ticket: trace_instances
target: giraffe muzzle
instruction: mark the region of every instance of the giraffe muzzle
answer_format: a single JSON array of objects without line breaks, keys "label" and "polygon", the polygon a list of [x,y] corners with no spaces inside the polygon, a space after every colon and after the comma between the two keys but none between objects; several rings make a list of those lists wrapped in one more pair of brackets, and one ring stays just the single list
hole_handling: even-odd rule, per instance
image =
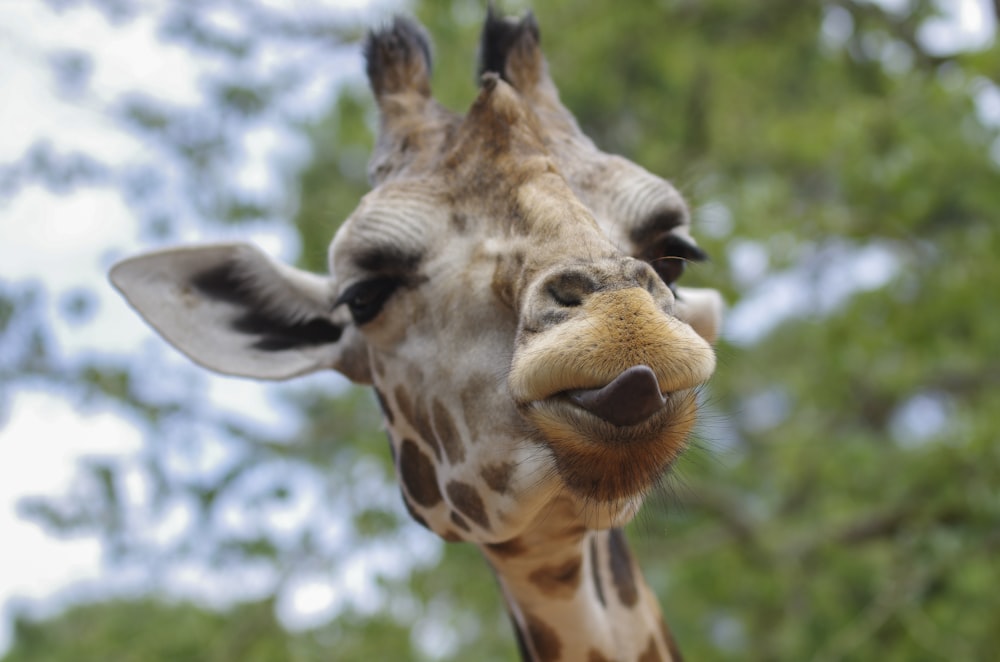
[{"label": "giraffe muzzle", "polygon": [[613,425],[621,427],[636,425],[648,419],[663,408],[667,402],[667,397],[661,393],[656,375],[652,369],[645,365],[636,365],[627,369],[607,385],[598,388],[586,389],[577,389],[565,392],[570,401],[583,409]]}]

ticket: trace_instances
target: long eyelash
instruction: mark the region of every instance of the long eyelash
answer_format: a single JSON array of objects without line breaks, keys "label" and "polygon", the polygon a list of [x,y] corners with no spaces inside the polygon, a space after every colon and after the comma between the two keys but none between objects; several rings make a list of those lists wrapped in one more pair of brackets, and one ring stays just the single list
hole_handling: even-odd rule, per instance
[{"label": "long eyelash", "polygon": [[693,264],[698,261],[694,260],[680,256],[662,256],[662,257],[650,259],[649,262],[650,264],[661,261],[670,260],[680,260],[688,264]]}]

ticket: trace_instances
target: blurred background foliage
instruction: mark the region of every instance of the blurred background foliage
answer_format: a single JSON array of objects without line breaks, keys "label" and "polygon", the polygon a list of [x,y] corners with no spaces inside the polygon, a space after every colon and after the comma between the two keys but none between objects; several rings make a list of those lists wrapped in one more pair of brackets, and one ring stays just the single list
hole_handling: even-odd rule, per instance
[{"label": "blurred background foliage", "polygon": [[[687,273],[686,283],[722,289],[732,309],[695,447],[661,493],[653,496],[628,533],[686,655],[693,660],[987,660],[1000,648],[1000,392],[1000,325],[995,292],[1000,290],[1000,174],[997,125],[984,118],[983,100],[1000,80],[1000,47],[943,53],[929,45],[924,31],[946,3],[918,0],[888,5],[862,0],[668,0],[658,3],[552,0],[535,7],[550,68],[565,101],[597,143],[673,180],[693,205],[695,234],[714,260]],[[43,619],[23,610],[7,660],[224,660],[513,659],[516,649],[493,580],[473,547],[436,543],[402,512],[372,397],[326,376],[276,389],[291,430],[269,431],[206,407],[201,383],[173,362],[113,354],[58,361],[38,284],[5,282],[0,297],[0,403],[25,384],[47,384],[80,405],[109,400],[146,430],[141,466],[151,485],[151,505],[137,514],[123,485],[128,466],[110,459],[81,467],[80,493],[31,498],[22,511],[56,534],[97,533],[105,543],[107,564],[165,575],[195,559],[213,569],[262,568],[273,580],[246,602],[210,604],[178,600],[164,581],[137,595],[93,601]],[[211,102],[194,111],[140,95],[118,100],[116,119],[168,156],[191,194],[188,203],[204,224],[252,224],[267,219],[292,225],[301,238],[300,266],[323,272],[329,238],[367,189],[365,166],[374,124],[372,101],[359,77],[345,83],[319,120],[300,121],[284,110],[315,70],[352,60],[365,26],[347,19],[315,21],[253,3],[178,3],[163,14],[160,36],[222,64],[206,82]],[[0,173],[0,191],[13,196],[31,181],[62,191],[110,185],[134,205],[150,244],[176,239],[176,218],[155,203],[164,173],[113,169],[96,160],[42,143]],[[475,95],[473,61],[484,4],[467,0],[418,0],[409,6],[435,37],[435,93],[445,105],[461,111]],[[290,634],[275,617],[277,595],[300,574],[363,572],[357,559],[389,554],[408,559],[395,571],[377,571],[366,600],[346,601],[328,623]],[[270,197],[235,186],[228,174],[247,126],[281,122],[309,145],[308,163],[279,173],[283,193]],[[135,518],[159,521],[179,502],[197,514],[168,544],[145,534]],[[258,76],[248,64],[262,48],[309,51],[312,58]],[[322,494],[292,531],[271,524],[270,514],[294,510],[303,484]],[[63,85],[85,85],[86,53],[54,58]],[[221,442],[233,460],[210,472],[177,468]],[[93,1],[109,20],[127,22],[142,9],[128,0]],[[241,29],[215,32],[204,15],[223,6]],[[62,307],[68,317],[98,315],[83,292]],[[149,370],[165,371],[181,382],[165,392],[149,386]],[[233,512],[253,523],[228,527]]]}]

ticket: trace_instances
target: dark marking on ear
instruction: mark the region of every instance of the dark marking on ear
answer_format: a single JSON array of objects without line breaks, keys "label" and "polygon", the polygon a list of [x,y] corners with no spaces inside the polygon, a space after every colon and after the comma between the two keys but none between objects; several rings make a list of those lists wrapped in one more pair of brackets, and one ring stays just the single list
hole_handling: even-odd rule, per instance
[{"label": "dark marking on ear", "polygon": [[636,584],[631,557],[624,534],[620,528],[609,529],[608,539],[609,563],[613,580],[619,599],[624,606],[632,608],[638,601],[638,590]]},{"label": "dark marking on ear", "polygon": [[190,284],[208,298],[234,305],[241,309],[242,313],[231,321],[231,327],[235,330],[258,338],[251,346],[264,351],[280,351],[303,346],[314,346],[338,342],[342,334],[342,328],[323,318],[296,319],[292,312],[284,316],[278,308],[282,302],[270,301],[248,286],[247,280],[240,272],[240,265],[236,262],[228,262],[192,277]]},{"label": "dark marking on ear", "polygon": [[656,646],[656,642],[654,637],[650,635],[648,646],[640,655],[637,662],[664,662]]},{"label": "dark marking on ear", "polygon": [[483,528],[490,529],[490,524],[484,503],[477,490],[471,485],[457,481],[450,481],[446,487],[446,492],[452,504],[461,513]]},{"label": "dark marking on ear", "polygon": [[249,313],[233,320],[232,327],[241,332],[260,336],[260,339],[253,343],[252,347],[265,351],[282,351],[298,347],[337,343],[342,334],[342,329],[321,317],[302,322],[290,323],[275,317],[254,313]]},{"label": "dark marking on ear", "polygon": [[487,543],[485,546],[488,550],[497,556],[503,558],[509,558],[523,554],[528,550],[519,538],[513,538],[507,541],[499,543]]},{"label": "dark marking on ear", "polygon": [[452,511],[450,515],[451,521],[458,527],[466,532],[470,532],[471,528],[467,522],[456,512]]},{"label": "dark marking on ear", "polygon": [[241,277],[238,262],[227,262],[218,266],[198,274],[191,279],[190,283],[204,295],[218,301],[244,306],[250,303],[257,303],[252,293],[247,289],[245,278]]},{"label": "dark marking on ear", "polygon": [[380,389],[373,387],[376,398],[386,420],[390,426],[394,423],[395,418],[392,410]]},{"label": "dark marking on ear", "polygon": [[577,555],[560,564],[543,566],[530,573],[529,579],[539,590],[543,594],[549,597],[560,598],[569,598],[575,593],[580,583],[582,561],[582,556]]},{"label": "dark marking on ear", "polygon": [[426,416],[423,412],[416,409],[409,397],[408,393],[403,386],[399,384],[393,393],[400,414],[418,434],[419,438],[428,448],[432,450],[437,461],[440,462],[442,458],[441,448]]},{"label": "dark marking on ear", "polygon": [[454,465],[464,461],[465,457],[465,450],[453,420],[451,416],[439,400],[435,399],[432,406],[433,425],[440,443],[450,463]]},{"label": "dark marking on ear", "polygon": [[597,536],[591,533],[590,540],[590,564],[593,582],[598,599],[602,607],[606,607],[606,601],[599,571],[600,567],[600,562],[597,543]]},{"label": "dark marking on ear", "polygon": [[556,631],[544,622],[533,616],[527,614],[526,619],[529,638],[536,653],[538,662],[553,662],[559,659],[562,647],[561,642]]},{"label": "dark marking on ear", "polygon": [[497,15],[490,5],[481,35],[478,72],[479,77],[488,72],[495,72],[506,78],[506,66],[508,55],[515,44],[527,34],[533,38],[536,44],[540,44],[540,30],[533,13],[529,11],[523,19],[507,18]]},{"label": "dark marking on ear", "polygon": [[683,656],[677,643],[665,620],[661,617],[660,622],[661,632],[666,643],[667,648],[671,658],[671,662],[683,662]]},{"label": "dark marking on ear", "polygon": [[417,446],[412,440],[404,439],[401,446],[399,462],[399,471],[401,480],[412,499],[419,505],[425,508],[431,508],[443,500],[437,481],[436,471],[431,461]]},{"label": "dark marking on ear", "polygon": [[503,462],[499,463],[486,465],[481,469],[481,476],[491,490],[500,494],[504,494],[508,491],[515,466],[513,462]]}]

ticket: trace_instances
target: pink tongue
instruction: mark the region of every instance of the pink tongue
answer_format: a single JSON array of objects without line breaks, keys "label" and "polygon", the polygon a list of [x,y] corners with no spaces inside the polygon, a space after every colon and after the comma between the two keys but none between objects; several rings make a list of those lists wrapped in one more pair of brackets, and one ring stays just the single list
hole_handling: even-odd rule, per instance
[{"label": "pink tongue", "polygon": [[577,405],[616,426],[628,426],[637,424],[647,419],[662,408],[666,402],[666,398],[661,394],[658,382],[652,369],[644,365],[637,365],[627,369],[606,386],[594,389],[580,389],[567,392],[568,397]]}]

